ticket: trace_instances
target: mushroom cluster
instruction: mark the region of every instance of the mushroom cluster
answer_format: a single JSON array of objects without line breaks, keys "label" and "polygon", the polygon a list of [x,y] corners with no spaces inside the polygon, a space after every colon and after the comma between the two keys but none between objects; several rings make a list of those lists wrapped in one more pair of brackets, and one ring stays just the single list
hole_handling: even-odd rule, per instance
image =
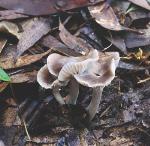
[{"label": "mushroom cluster", "polygon": [[[40,85],[44,88],[48,89],[52,89],[54,95],[57,101],[61,104],[76,104],[77,99],[79,91],[79,84],[92,88],[93,88],[93,93],[92,98],[90,103],[86,109],[89,115],[89,119],[92,120],[94,117],[98,109],[102,94],[103,88],[111,83],[115,76],[115,71],[118,65],[120,57],[118,52],[107,52],[103,53],[93,49],[87,55],[78,57],[71,57],[65,56],[55,53],[49,55],[47,59],[47,64],[42,67],[39,71],[37,75],[37,80]],[[61,96],[60,92],[60,88],[67,85],[69,84],[69,93],[65,99]]]}]

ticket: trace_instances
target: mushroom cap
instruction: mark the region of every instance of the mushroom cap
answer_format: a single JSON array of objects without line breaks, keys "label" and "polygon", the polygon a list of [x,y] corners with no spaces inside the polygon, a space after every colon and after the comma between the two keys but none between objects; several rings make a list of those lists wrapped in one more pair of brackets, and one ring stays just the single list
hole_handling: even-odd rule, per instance
[{"label": "mushroom cap", "polygon": [[70,63],[70,62],[63,66],[63,67],[59,73],[58,78],[58,80],[63,82],[65,81],[69,81],[71,77],[73,77],[81,84],[85,86],[92,87],[102,86],[106,86],[111,83],[115,76],[115,71],[118,65],[120,57],[119,58],[119,53],[115,52],[109,52],[107,53],[101,53],[99,54],[99,58],[90,58],[80,62]]},{"label": "mushroom cap", "polygon": [[41,86],[42,87],[46,89],[51,89],[52,87],[52,83],[53,83],[55,79],[54,76],[52,76],[49,72],[47,65],[45,65],[38,71],[37,76],[37,81]]},{"label": "mushroom cap", "polygon": [[55,53],[51,54],[50,54],[47,59],[47,66],[50,73],[55,76],[58,76],[59,73],[64,64],[65,64],[69,61],[69,57],[65,56]]},{"label": "mushroom cap", "polygon": [[68,63],[73,63],[82,61],[87,59],[88,58],[97,58],[98,56],[98,51],[96,50],[91,50],[88,55],[84,56],[75,57],[69,56],[71,57],[61,55],[56,53],[53,53],[48,56],[47,60],[47,64],[45,65],[38,71],[37,78],[38,83],[44,88],[46,89],[50,89],[52,88],[52,84],[54,80],[54,77],[58,77],[58,75],[63,66]]},{"label": "mushroom cap", "polygon": [[62,68],[65,64],[75,62],[79,62],[85,60],[89,58],[98,58],[98,51],[94,49],[90,51],[89,54],[88,54],[85,56],[74,57],[70,56],[71,57],[61,55],[56,53],[53,53],[48,56],[47,61],[47,66],[50,73],[55,76],[58,76],[59,73]]},{"label": "mushroom cap", "polygon": [[104,86],[102,87],[109,85],[114,78],[115,76],[115,71],[118,65],[120,59],[119,54],[120,53],[114,52],[107,52],[109,53],[101,54],[100,53],[100,58],[95,60],[92,60],[89,66],[90,66],[89,70],[84,72],[83,73],[74,75],[74,78],[81,84],[85,86],[91,87]]}]

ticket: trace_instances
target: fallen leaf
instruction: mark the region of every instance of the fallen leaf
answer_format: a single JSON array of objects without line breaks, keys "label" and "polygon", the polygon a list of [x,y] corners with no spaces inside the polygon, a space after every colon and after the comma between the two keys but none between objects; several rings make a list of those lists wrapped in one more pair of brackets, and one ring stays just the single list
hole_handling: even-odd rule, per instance
[{"label": "fallen leaf", "polygon": [[109,144],[109,146],[120,146],[118,145],[123,146],[129,146],[133,145],[133,141],[131,139],[122,137],[116,137],[112,140],[111,141]]},{"label": "fallen leaf", "polygon": [[37,72],[35,69],[34,71],[22,73],[20,73],[13,75],[10,76],[11,80],[11,83],[21,83],[28,82],[32,82],[36,80]]},{"label": "fallen leaf", "polygon": [[143,31],[143,34],[139,34],[131,32],[127,33],[125,36],[125,41],[127,48],[131,48],[143,46],[150,45],[150,27],[147,29],[139,29],[142,33]]},{"label": "fallen leaf", "polygon": [[118,19],[119,19],[120,24],[126,25],[126,12],[130,5],[130,2],[128,1],[124,1],[116,0],[114,1],[113,1],[111,5],[113,9],[115,14],[116,14]]},{"label": "fallen leaf", "polygon": [[9,126],[8,127],[12,126],[16,118],[18,111],[18,109],[13,107],[9,107],[4,111],[3,116],[3,122],[1,123],[5,126]]},{"label": "fallen leaf", "polygon": [[7,82],[0,82],[0,92],[1,92],[7,87],[9,83]]},{"label": "fallen leaf", "polygon": [[137,0],[128,0],[131,2],[137,5],[146,9],[150,10],[150,6],[146,0],[139,0],[141,1]]},{"label": "fallen leaf", "polygon": [[108,40],[122,52],[125,54],[127,54],[127,51],[124,39],[121,35],[115,33],[111,33],[112,37],[108,36],[103,36]]},{"label": "fallen leaf", "polygon": [[120,30],[124,29],[120,24],[112,8],[111,9],[111,5],[110,7],[107,2],[103,2],[105,3],[101,3],[97,5],[88,7],[89,10],[92,17],[95,18],[96,22],[105,28],[112,30],[120,31]]},{"label": "fallen leaf", "polygon": [[88,54],[88,52],[92,49],[93,49],[91,45],[89,44],[84,40],[78,37],[76,37],[67,31],[63,24],[60,22],[59,27],[60,32],[59,35],[62,41],[71,49],[77,53],[79,53],[83,55]]},{"label": "fallen leaf", "polygon": [[1,10],[0,13],[0,20],[12,20],[22,18],[27,18],[28,16],[27,15],[19,14],[20,13],[14,10]]},{"label": "fallen leaf", "polygon": [[[47,51],[43,53],[39,54],[31,55],[27,55],[27,54],[23,56],[18,57],[17,61],[14,57],[16,53],[16,47],[14,46],[10,46],[6,48],[5,49],[0,55],[0,66],[5,69],[9,69],[14,68],[25,66],[35,62],[39,60],[51,52],[51,49],[50,49]],[[15,62],[16,60],[16,64]]]},{"label": "fallen leaf", "polygon": [[81,38],[86,40],[87,42],[88,43],[94,47],[95,49],[99,50],[103,50],[104,48],[104,46],[102,44],[101,38],[98,37],[94,29],[95,28],[91,28],[91,25],[87,24],[88,25],[85,25],[78,30],[75,34],[75,36],[77,36]]},{"label": "fallen leaf", "polygon": [[116,0],[114,1],[113,1],[111,6],[112,6],[113,9],[116,14],[119,13],[124,13],[124,15],[129,7],[130,3],[129,1],[124,1]]},{"label": "fallen leaf", "polygon": [[96,19],[94,20],[103,27],[107,29],[113,30],[116,31],[124,30],[137,32],[139,31],[135,30],[125,27],[121,25],[120,25],[119,21],[114,12],[112,8],[107,2],[102,2],[104,3],[100,3],[100,4],[88,7],[89,10],[92,17]]},{"label": "fallen leaf", "polygon": [[27,50],[31,47],[40,39],[50,31],[50,24],[49,24],[47,19],[41,18],[40,19],[36,18],[37,19],[33,19],[27,23],[26,22],[24,26],[23,27],[24,31],[25,32],[21,33],[21,38],[20,36],[19,41],[17,47],[17,57],[19,57],[21,55]]},{"label": "fallen leaf", "polygon": [[136,65],[129,63],[123,62],[125,61],[120,61],[118,67],[118,68],[128,70],[139,71],[148,69],[145,67],[141,67],[143,66]]},{"label": "fallen leaf", "polygon": [[[4,0],[0,0],[0,7],[11,10],[21,11],[22,14],[34,15],[36,16],[43,15],[47,15],[58,12],[59,9],[63,10],[67,10],[71,9],[85,6],[91,4],[90,2],[89,4],[89,0],[67,0],[63,1],[53,0],[37,0],[39,1],[31,0],[25,0],[27,1],[21,0]],[[100,1],[104,1],[102,0],[96,0],[96,3]],[[94,5],[94,0],[93,3]]]},{"label": "fallen leaf", "polygon": [[132,20],[132,22],[136,20],[142,19],[146,19],[150,18],[150,12],[146,11],[143,9],[139,9],[134,11],[133,11],[129,13],[129,15]]},{"label": "fallen leaf", "polygon": [[0,37],[0,53],[1,53],[7,42],[7,39]]},{"label": "fallen leaf", "polygon": [[54,37],[52,35],[48,35],[46,36],[41,40],[41,44],[46,47],[50,48],[55,51],[57,51],[65,55],[70,56],[77,56],[81,55],[77,52],[76,52],[73,50],[69,48]]},{"label": "fallen leaf", "polygon": [[17,37],[18,39],[20,36],[19,29],[17,25],[14,23],[6,21],[2,21],[1,23],[0,21],[0,32],[10,33]]},{"label": "fallen leaf", "polygon": [[0,80],[9,82],[10,80],[10,78],[6,72],[0,67]]}]

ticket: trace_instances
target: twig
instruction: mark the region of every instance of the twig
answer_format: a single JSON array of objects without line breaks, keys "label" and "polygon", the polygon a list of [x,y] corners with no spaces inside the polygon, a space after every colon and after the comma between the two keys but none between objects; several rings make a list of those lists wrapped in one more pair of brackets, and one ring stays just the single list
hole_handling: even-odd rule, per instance
[{"label": "twig", "polygon": [[105,51],[112,46],[112,35],[110,31],[107,32],[109,33],[111,42],[109,46],[105,47],[102,51]]},{"label": "twig", "polygon": [[110,105],[101,113],[100,118],[104,116],[109,110],[112,105]]},{"label": "twig", "polygon": [[27,127],[24,119],[22,118],[23,123],[25,130],[27,136],[29,141],[31,141],[31,138],[27,129]]},{"label": "twig", "polygon": [[140,80],[136,83],[140,84],[150,80],[150,77],[147,78],[142,80]]},{"label": "twig", "polygon": [[138,127],[136,128],[138,129],[142,132],[149,136],[150,138],[150,134],[143,129]]}]

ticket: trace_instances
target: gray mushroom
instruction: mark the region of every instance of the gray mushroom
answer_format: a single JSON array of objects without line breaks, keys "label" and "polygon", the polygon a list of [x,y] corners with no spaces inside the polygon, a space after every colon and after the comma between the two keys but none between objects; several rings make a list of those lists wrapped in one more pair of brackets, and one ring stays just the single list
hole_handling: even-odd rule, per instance
[{"label": "gray mushroom", "polygon": [[[65,56],[55,53],[49,55],[47,59],[47,64],[42,67],[39,71],[37,75],[37,80],[38,82],[43,88],[48,89],[52,89],[52,87],[55,83],[55,86],[57,81],[55,81],[58,76],[59,73],[62,68],[65,64],[70,63],[80,62],[87,59],[88,58],[93,58],[98,57],[98,51],[94,50],[91,50],[86,56],[74,57],[69,57]],[[65,102],[64,100],[58,91],[60,90],[60,86],[65,86],[66,84],[64,83],[61,85],[57,83],[57,87],[56,85],[54,89],[53,87],[53,93],[57,101],[61,104],[66,104],[64,103],[71,104],[75,104],[78,96],[79,90],[79,86],[77,82],[73,77],[70,81],[69,86],[70,87],[68,96],[67,97]],[[66,83],[68,83],[67,81]]]},{"label": "gray mushroom", "polygon": [[52,88],[53,88],[53,92],[55,96],[59,97],[60,100],[61,98],[61,94],[60,96],[59,90],[60,86],[64,86],[65,85],[73,78],[75,78],[77,82],[84,86],[90,87],[93,88],[93,96],[91,101],[88,107],[86,108],[89,114],[90,121],[91,120],[92,120],[96,113],[98,109],[102,93],[104,87],[110,84],[112,80],[113,80],[115,76],[115,72],[116,68],[118,65],[120,57],[119,58],[119,53],[115,52],[108,52],[106,53],[99,53],[98,57],[93,58],[89,58],[85,60],[78,62],[69,62],[64,65],[60,71],[58,76],[58,80],[55,81]]}]

